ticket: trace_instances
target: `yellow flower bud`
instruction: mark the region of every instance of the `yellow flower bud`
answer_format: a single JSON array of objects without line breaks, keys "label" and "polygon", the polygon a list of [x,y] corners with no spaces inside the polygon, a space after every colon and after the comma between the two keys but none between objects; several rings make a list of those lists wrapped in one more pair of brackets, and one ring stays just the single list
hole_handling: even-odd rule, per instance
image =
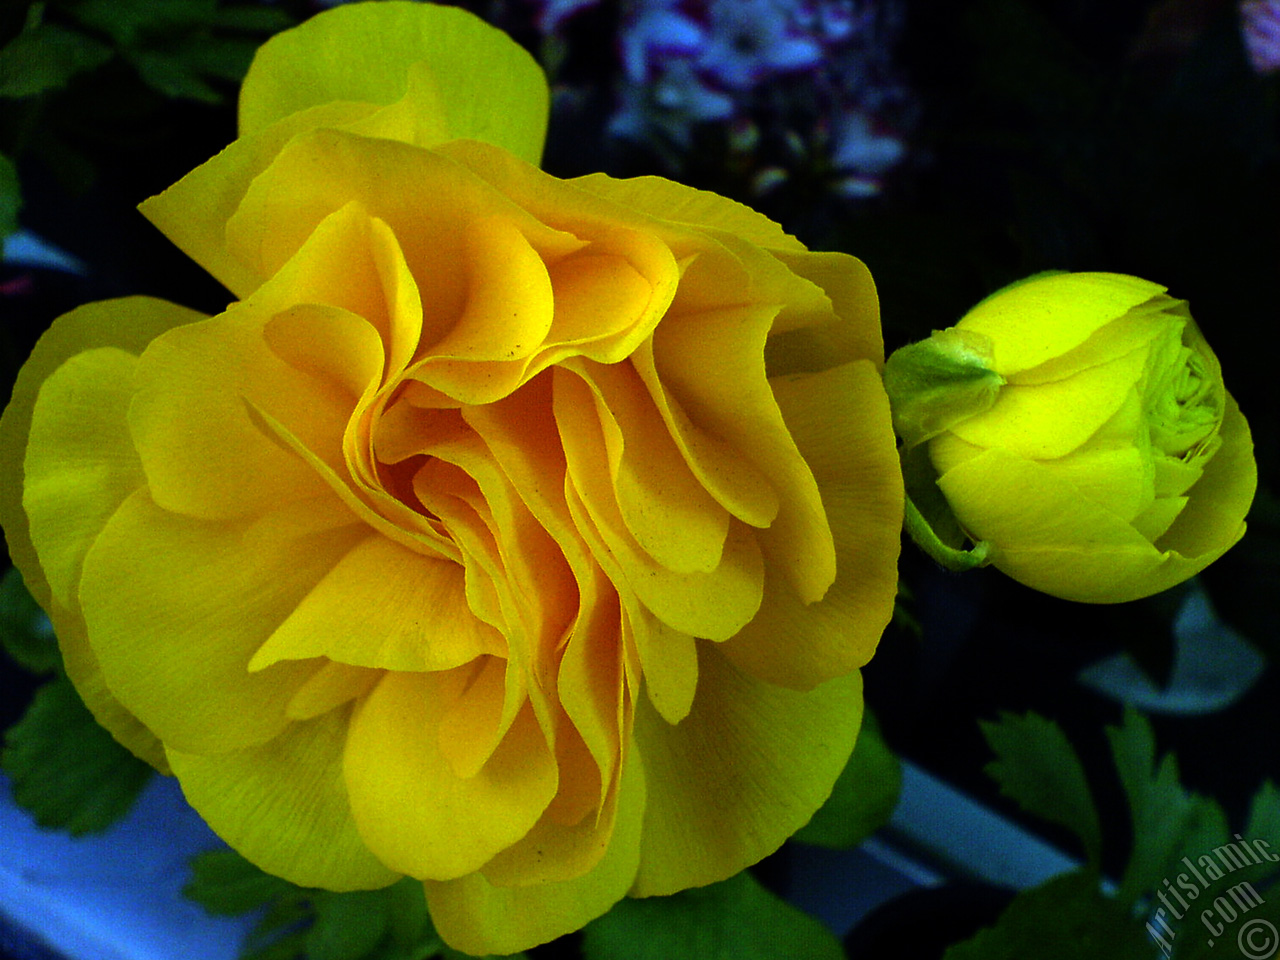
[{"label": "yellow flower bud", "polygon": [[[933,336],[955,338],[955,332],[988,345],[991,382],[1000,383],[993,401],[978,404],[957,396],[960,415],[945,418],[947,428],[914,437],[903,432],[907,447],[921,442],[936,473],[936,482],[965,535],[987,545],[989,562],[1016,580],[1054,596],[1085,602],[1123,602],[1162,591],[1196,574],[1240,539],[1257,483],[1249,425],[1224,387],[1220,365],[1182,302],[1166,295],[1164,287],[1130,276],[1101,273],[1041,275],[1003,289],[976,306],[952,329]],[[911,407],[910,395],[896,405]]]}]

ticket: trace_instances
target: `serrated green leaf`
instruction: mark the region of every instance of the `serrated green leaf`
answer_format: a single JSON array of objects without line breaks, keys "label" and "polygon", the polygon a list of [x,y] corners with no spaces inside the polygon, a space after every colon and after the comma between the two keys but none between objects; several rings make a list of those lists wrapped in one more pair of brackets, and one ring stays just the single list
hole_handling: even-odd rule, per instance
[{"label": "serrated green leaf", "polygon": [[997,782],[1002,794],[1012,799],[1028,812],[1069,829],[1081,840],[1089,865],[1097,869],[1101,862],[1101,834],[1099,816],[1079,757],[1058,724],[1034,713],[1020,716],[1005,712],[998,722],[980,721],[984,736],[997,758],[986,765],[985,772]]},{"label": "serrated green leaf", "polygon": [[104,830],[125,815],[154,770],[125,749],[95,721],[68,679],[60,677],[40,687],[25,716],[7,732],[0,765],[11,780],[14,800],[45,827],[65,829],[74,835]]},{"label": "serrated green leaf", "polygon": [[1018,894],[993,926],[981,931],[971,939],[948,949],[942,960],[1097,960],[1153,960],[1156,954],[1141,924],[1131,919],[1120,905],[1100,894],[1096,875],[1089,870],[1060,875],[1039,887]]},{"label": "serrated green leaf", "polygon": [[21,189],[16,166],[9,157],[0,153],[0,241],[18,230],[18,214],[22,205]]},{"label": "serrated green leaf", "polygon": [[202,906],[208,913],[218,916],[238,915],[259,909],[290,895],[299,889],[287,881],[267,873],[248,861],[236,851],[224,848],[204,852],[193,858],[190,865],[192,877],[183,890],[185,896]]},{"label": "serrated green leaf", "polygon": [[1225,841],[1225,819],[1212,801],[1187,792],[1180,784],[1176,758],[1166,754],[1157,768],[1154,735],[1148,720],[1131,707],[1126,707],[1122,725],[1106,729],[1118,774],[1130,807],[1134,840],[1131,856],[1122,878],[1117,898],[1125,907],[1132,907],[1143,894],[1155,890],[1170,874],[1187,846],[1208,844],[1219,833]]},{"label": "serrated green leaf", "polygon": [[832,933],[818,921],[773,895],[745,872],[726,881],[669,896],[622,900],[607,914],[587,926],[582,936],[585,960],[842,960],[844,952]]},{"label": "serrated green leaf", "polygon": [[75,75],[95,69],[111,59],[113,52],[109,46],[80,32],[55,24],[43,23],[26,29],[0,50],[0,97],[17,98],[29,97],[65,87]]},{"label": "serrated green leaf", "polygon": [[16,568],[10,568],[0,580],[0,645],[13,660],[25,669],[36,674],[52,673],[60,669],[61,659],[52,627],[47,617],[27,590],[20,574]]},{"label": "serrated green leaf", "polygon": [[852,756],[837,780],[830,797],[807,824],[794,835],[793,839],[806,844],[836,849],[851,849],[888,821],[896,807],[901,787],[901,767],[898,759],[884,742],[874,715],[868,709]]}]

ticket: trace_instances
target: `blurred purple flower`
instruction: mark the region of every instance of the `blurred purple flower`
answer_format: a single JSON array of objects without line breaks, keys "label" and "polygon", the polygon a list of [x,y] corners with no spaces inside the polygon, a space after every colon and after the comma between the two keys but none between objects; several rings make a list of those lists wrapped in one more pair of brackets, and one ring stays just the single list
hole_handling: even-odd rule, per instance
[{"label": "blurred purple flower", "polygon": [[1245,0],[1240,4],[1243,38],[1250,61],[1257,72],[1264,74],[1280,71],[1280,0]]}]

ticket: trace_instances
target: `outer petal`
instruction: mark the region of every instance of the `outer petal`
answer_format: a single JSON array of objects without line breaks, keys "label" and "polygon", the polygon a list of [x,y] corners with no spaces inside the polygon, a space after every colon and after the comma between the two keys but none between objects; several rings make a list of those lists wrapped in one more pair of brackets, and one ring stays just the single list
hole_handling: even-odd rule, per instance
[{"label": "outer petal", "polygon": [[[68,359],[92,350],[99,360],[80,360],[59,379],[80,398],[82,410],[94,417],[103,437],[118,436],[128,406],[120,388],[132,382],[117,383],[103,366],[122,367],[129,364],[123,357],[139,353],[156,334],[175,326],[203,319],[201,314],[160,300],[134,297],[87,304],[57,319],[41,339],[18,376],[11,399],[0,421],[0,525],[4,530],[11,559],[20,570],[29,589],[51,617],[62,649],[64,662],[81,695],[99,722],[130,750],[161,770],[168,768],[156,737],[124,709],[104,684],[97,660],[88,644],[84,623],[77,607],[74,586],[79,579],[80,563],[102,526],[88,521],[95,516],[105,520],[129,491],[137,464],[118,443],[84,448],[73,437],[41,436],[35,456],[48,483],[58,468],[57,457],[47,456],[72,441],[92,463],[92,470],[73,484],[83,499],[79,504],[64,499],[73,491],[62,483],[60,497],[43,505],[60,516],[64,511],[81,516],[77,534],[62,524],[50,546],[62,555],[64,575],[72,577],[72,589],[64,595],[68,606],[55,599],[31,538],[27,512],[23,509],[24,471],[38,391]],[[55,427],[60,416],[46,423]],[[60,522],[50,514],[48,524]]]},{"label": "outer petal", "polygon": [[52,599],[50,588],[30,540],[28,517],[22,505],[24,469],[33,412],[39,390],[52,373],[69,358],[82,351],[100,347],[115,347],[138,355],[155,336],[170,328],[203,319],[200,313],[160,300],[141,296],[89,303],[58,318],[42,337],[19,372],[11,398],[0,420],[0,525],[4,530],[10,555],[37,601],[47,609]]},{"label": "outer petal", "polygon": [[661,177],[644,177],[617,179],[602,173],[595,173],[573,179],[569,182],[587,191],[610,200],[632,210],[640,211],[662,220],[703,228],[715,228],[764,248],[804,253],[805,247],[775,222],[742,204],[714,193],[696,189]]},{"label": "outer petal", "polygon": [[1101,327],[1135,307],[1164,292],[1165,287],[1131,276],[1106,273],[1071,273],[1032,279],[1002,290],[975,306],[957,325],[987,335],[999,345],[995,358],[996,372],[1006,378],[1066,353],[1083,343]]},{"label": "outer petal", "polygon": [[663,895],[725,879],[774,851],[813,814],[829,794],[853,747],[862,717],[861,674],[855,671],[802,694],[758,681],[734,667],[714,644],[703,644],[701,677],[693,710],[676,728],[665,723],[643,698],[636,704],[635,745],[643,759],[648,787],[641,864],[631,895]]},{"label": "outer petal", "polygon": [[170,749],[167,756],[189,802],[219,835],[245,857],[263,869],[300,885],[336,890],[372,889],[392,884],[401,876],[378,861],[361,841],[352,818],[342,773],[342,756],[350,710],[343,709],[287,727],[277,738],[259,746],[216,756],[201,756]]},{"label": "outer petal", "polygon": [[858,359],[872,360],[878,368],[884,364],[884,351],[877,293],[870,271],[861,261],[846,254],[816,252],[790,253],[775,252],[776,256],[796,273],[820,287],[831,300],[835,317],[823,324],[792,329],[784,333],[772,333],[766,345],[766,367],[770,376],[799,372],[817,372]]},{"label": "outer petal", "polygon": [[739,668],[763,680],[797,689],[807,689],[868,662],[892,613],[897,587],[897,557],[900,548],[903,506],[902,478],[890,420],[889,404],[876,368],[866,359],[819,374],[782,378],[772,381],[776,399],[796,443],[815,476],[832,529],[837,555],[836,579],[822,601],[806,605],[781,577],[767,576],[764,601],[757,616],[739,633],[719,648]]},{"label": "outer petal", "polygon": [[54,598],[62,605],[74,609],[84,556],[119,505],[146,481],[129,433],[126,417],[138,357],[122,350],[105,347],[79,353],[65,362],[43,384],[33,412],[30,441],[26,453],[23,504],[29,517],[31,535]]},{"label": "outer petal", "polygon": [[255,177],[265,169],[285,145],[297,134],[320,127],[344,127],[371,114],[376,108],[366,104],[340,102],[322,104],[249,135],[241,136],[220,152],[167,189],[141,203],[138,210],[174,244],[240,298],[248,297],[268,276],[255,266],[234,256],[226,242],[226,226]]},{"label": "outer petal", "polygon": [[625,895],[635,876],[640,853],[646,791],[645,775],[634,752],[624,765],[612,840],[602,859],[591,871],[573,880],[520,887],[495,887],[479,873],[446,882],[426,882],[425,889],[431,916],[438,932],[453,948],[476,955],[512,953],[572,932],[604,913]]},{"label": "outer petal", "polygon": [[1244,518],[1250,507],[1257,487],[1257,469],[1250,430],[1234,399],[1228,393],[1220,437],[1223,445],[1205,465],[1203,475],[1187,493],[1188,503],[1168,532],[1157,542],[1157,546],[1198,560],[1205,558],[1201,568],[1222,554],[1242,537],[1245,529]]},{"label": "outer petal", "polygon": [[1147,363],[1148,351],[1145,345],[1127,355],[1060,380],[1029,386],[1008,384],[1000,388],[998,402],[986,411],[952,425],[951,430],[960,439],[980,447],[998,447],[1031,459],[1050,459],[1066,456],[1090,438],[1119,411],[1141,380]]},{"label": "outer petal", "polygon": [[335,8],[271,39],[260,48],[242,86],[239,116],[241,134],[250,134],[286,116],[315,105],[340,100],[392,104],[406,92],[410,67],[425,62],[434,77],[449,139],[470,138],[497,144],[535,164],[540,160],[547,121],[549,98],[545,77],[535,61],[507,35],[465,11],[441,5],[403,2],[357,4]]},{"label": "outer petal", "polygon": [[[1220,465],[1214,457],[1207,466],[1218,464],[1206,489],[1208,504],[1197,509],[1194,494],[1169,532],[1154,546],[1127,521],[1082,496],[1071,484],[1043,466],[998,450],[989,450],[948,470],[937,481],[965,529],[977,539],[987,539],[1001,546],[992,561],[995,566],[1026,585],[1064,599],[1098,603],[1124,602],[1157,593],[1193,576],[1228,549],[1244,533],[1243,517],[1255,483],[1247,427],[1237,412],[1222,429],[1231,436],[1230,453]],[[998,476],[1000,495],[993,494],[992,476]]]},{"label": "outer petal", "polygon": [[315,662],[282,664],[251,675],[246,668],[253,653],[362,533],[339,501],[309,500],[251,522],[230,523],[202,522],[157,508],[145,488],[132,495],[113,516],[85,559],[81,601],[90,639],[109,686],[121,702],[173,749],[203,753],[225,752],[265,742],[285,728],[287,702],[316,667]]}]

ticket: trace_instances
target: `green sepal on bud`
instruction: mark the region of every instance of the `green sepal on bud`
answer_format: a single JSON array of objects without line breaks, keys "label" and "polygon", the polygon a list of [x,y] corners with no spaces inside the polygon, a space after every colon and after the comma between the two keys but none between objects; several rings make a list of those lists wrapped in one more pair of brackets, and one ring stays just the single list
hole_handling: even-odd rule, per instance
[{"label": "green sepal on bud", "polygon": [[891,404],[894,429],[902,441],[901,454],[906,491],[905,528],[912,540],[927,554],[948,570],[963,571],[987,564],[991,545],[983,540],[966,549],[967,539],[936,483],[936,473],[922,444],[962,421],[990,409],[1005,381],[995,370],[992,340],[981,333],[955,328],[933,332],[929,339],[899,348],[887,360],[883,379]]},{"label": "green sepal on bud", "polygon": [[991,408],[1004,381],[994,370],[993,346],[989,337],[973,331],[952,328],[934,332],[929,339],[905,346],[894,352],[887,360],[884,375],[885,387],[890,399],[894,429],[909,450],[964,420]]}]

